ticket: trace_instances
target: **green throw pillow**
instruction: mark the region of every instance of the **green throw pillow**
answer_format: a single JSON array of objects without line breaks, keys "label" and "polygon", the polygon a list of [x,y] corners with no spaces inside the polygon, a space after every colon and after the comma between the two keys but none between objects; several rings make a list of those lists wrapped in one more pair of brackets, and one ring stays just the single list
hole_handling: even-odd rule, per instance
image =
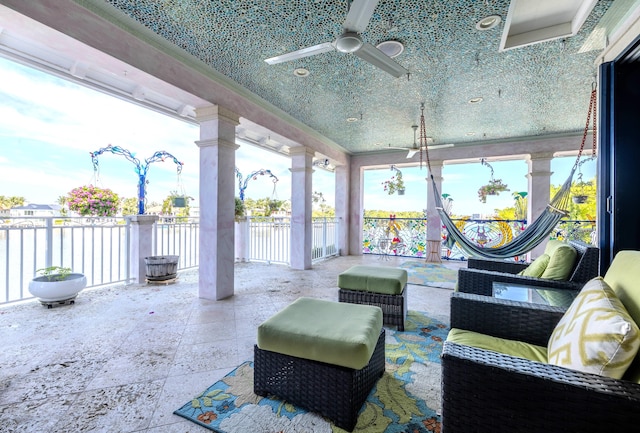
[{"label": "green throw pillow", "polygon": [[577,251],[571,246],[562,242],[551,240],[544,252],[550,256],[549,262],[540,278],[554,280],[566,281],[569,277],[574,267],[577,256]]},{"label": "green throw pillow", "polygon": [[596,277],[585,285],[555,328],[548,343],[548,363],[584,372],[620,379],[634,359],[640,346],[640,330],[614,292],[601,277]]},{"label": "green throw pillow", "polygon": [[519,275],[539,278],[544,272],[547,267],[550,260],[550,256],[546,254],[543,254],[529,264],[529,266],[522,271],[517,274]]}]

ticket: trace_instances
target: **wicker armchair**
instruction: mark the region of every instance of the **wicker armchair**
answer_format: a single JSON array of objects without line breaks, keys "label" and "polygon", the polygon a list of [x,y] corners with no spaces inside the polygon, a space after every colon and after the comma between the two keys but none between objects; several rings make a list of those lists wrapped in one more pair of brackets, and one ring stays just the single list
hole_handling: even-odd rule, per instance
[{"label": "wicker armchair", "polygon": [[[445,342],[442,356],[442,424],[444,433],[489,432],[495,433],[572,432],[589,433],[614,432],[618,433],[637,432],[640,424],[640,384],[581,372],[450,342]],[[539,304],[530,304],[464,293],[453,293],[451,301],[451,326],[495,336],[545,346],[555,326],[564,313],[562,308]]]},{"label": "wicker armchair", "polygon": [[567,281],[560,281],[516,275],[527,267],[529,263],[520,263],[478,258],[469,258],[467,268],[461,268],[458,272],[458,291],[468,293],[491,296],[494,282],[517,284],[529,286],[548,287],[562,289],[578,290],[588,281],[598,275],[599,267],[599,249],[580,241],[569,241],[568,243],[575,248],[578,254],[572,273]]}]

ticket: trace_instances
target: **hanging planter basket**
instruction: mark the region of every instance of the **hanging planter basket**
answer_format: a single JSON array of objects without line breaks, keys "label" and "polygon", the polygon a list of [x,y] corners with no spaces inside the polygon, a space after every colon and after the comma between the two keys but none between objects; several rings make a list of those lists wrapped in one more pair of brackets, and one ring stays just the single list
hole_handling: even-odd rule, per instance
[{"label": "hanging planter basket", "polygon": [[587,195],[575,195],[572,197],[572,201],[576,204],[583,204],[587,201],[588,197]]},{"label": "hanging planter basket", "polygon": [[174,197],[172,201],[173,205],[173,207],[182,208],[186,207],[186,197],[182,196],[178,196],[180,197]]},{"label": "hanging planter basket", "polygon": [[401,196],[405,194],[405,189],[399,189],[397,190],[398,194],[399,195]]}]

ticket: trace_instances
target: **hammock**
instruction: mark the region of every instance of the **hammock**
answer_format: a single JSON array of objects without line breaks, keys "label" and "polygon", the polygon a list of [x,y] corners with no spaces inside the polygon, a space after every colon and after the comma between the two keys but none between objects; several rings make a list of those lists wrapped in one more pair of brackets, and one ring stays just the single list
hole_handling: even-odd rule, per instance
[{"label": "hammock", "polygon": [[457,242],[462,250],[471,255],[497,259],[509,258],[522,255],[530,251],[546,239],[557,224],[567,213],[566,209],[570,195],[570,189],[575,168],[575,166],[567,179],[540,216],[522,232],[510,242],[501,246],[493,248],[484,248],[469,239],[462,233],[444,210],[442,200],[432,175],[431,178],[437,210],[443,223],[447,229],[450,237]]},{"label": "hammock", "polygon": [[[584,147],[591,115],[593,112],[593,157],[596,152],[596,90],[595,85],[592,90],[588,116],[581,144],[576,161],[568,177],[560,189],[554,196],[541,215],[522,232],[509,243],[493,248],[484,248],[469,239],[462,233],[444,210],[442,198],[437,188],[436,183],[431,172],[428,150],[426,150],[426,158],[432,183],[436,206],[442,222],[448,231],[449,237],[456,241],[464,252],[473,256],[495,259],[503,259],[522,255],[530,251],[546,239],[561,219],[568,214],[567,209],[570,196],[570,190],[574,174],[578,166]],[[421,140],[424,122],[424,116],[421,114]]]}]

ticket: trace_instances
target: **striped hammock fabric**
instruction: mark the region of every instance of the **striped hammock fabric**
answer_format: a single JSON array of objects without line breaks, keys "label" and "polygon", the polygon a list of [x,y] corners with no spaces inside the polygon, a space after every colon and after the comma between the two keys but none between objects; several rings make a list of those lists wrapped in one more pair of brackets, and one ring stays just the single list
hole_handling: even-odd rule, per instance
[{"label": "striped hammock fabric", "polygon": [[546,239],[561,219],[568,214],[567,210],[569,202],[571,185],[577,164],[571,171],[569,176],[560,189],[554,196],[541,215],[522,232],[509,243],[493,248],[484,248],[469,239],[462,233],[444,210],[442,199],[432,175],[430,175],[438,213],[451,238],[457,242],[462,250],[469,255],[495,259],[504,259],[522,255],[530,251]]}]

